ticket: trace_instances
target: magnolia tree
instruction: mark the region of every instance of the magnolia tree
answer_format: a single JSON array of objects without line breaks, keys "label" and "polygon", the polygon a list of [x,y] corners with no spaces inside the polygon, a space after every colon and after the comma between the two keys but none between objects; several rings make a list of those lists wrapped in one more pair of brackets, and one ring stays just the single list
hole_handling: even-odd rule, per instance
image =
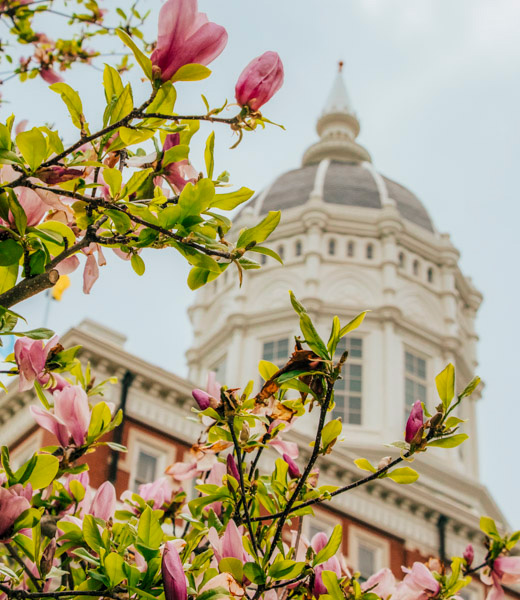
[{"label": "magnolia tree", "polygon": [[[15,471],[5,446],[1,451],[0,522],[0,591],[6,598],[99,598],[156,600],[217,600],[221,598],[354,600],[453,598],[478,574],[489,587],[492,600],[502,597],[502,585],[520,580],[520,558],[509,556],[520,534],[504,535],[487,516],[480,521],[487,545],[484,561],[475,566],[472,546],[446,566],[436,559],[404,566],[400,581],[386,568],[364,581],[348,568],[341,553],[342,530],[338,525],[329,537],[321,532],[307,541],[301,526],[315,506],[377,479],[388,478],[399,484],[412,484],[419,475],[407,464],[430,447],[452,448],[466,440],[454,411],[477,388],[478,377],[456,396],[453,365],[449,365],[435,378],[440,400],[433,415],[418,401],[413,405],[396,458],[385,457],[376,465],[361,457],[355,463],[365,474],[343,488],[320,484],[319,465],[341,436],[342,422],[329,416],[334,404],[334,387],[349,356],[335,353],[339,340],[362,324],[365,312],[344,326],[334,317],[328,342],[321,339],[303,305],[290,294],[302,330],[289,361],[282,369],[263,360],[259,367],[265,383],[255,392],[252,380],[244,387],[226,388],[211,379],[206,390],[193,390],[194,410],[203,432],[191,451],[192,461],[171,465],[163,478],[117,497],[112,483],[105,482],[92,494],[86,457],[105,443],[115,451],[126,451],[104,437],[121,423],[122,413],[101,399],[104,383],[95,386],[89,369],[76,358],[78,348],[63,348],[49,330],[20,331],[21,316],[12,309],[21,301],[56,284],[59,277],[83,266],[84,291],[88,294],[104,261],[103,251],[111,249],[141,276],[145,268],[141,249],[174,248],[192,265],[187,284],[194,290],[234,267],[240,280],[244,270],[259,267],[254,253],[280,258],[263,244],[278,223],[280,214],[272,211],[257,225],[228,238],[231,222],[224,214],[252,197],[249,188],[227,191],[228,174],[214,175],[214,132],[206,141],[203,173],[190,162],[190,143],[202,120],[232,129],[240,137],[269,122],[260,111],[282,84],[283,66],[277,54],[269,51],[248,63],[235,85],[236,104],[207,108],[202,114],[175,114],[176,82],[203,79],[211,73],[206,66],[225,49],[227,31],[198,12],[196,0],[166,0],[161,10],[156,44],[141,45],[129,24],[111,32],[126,44],[143,76],[141,85],[148,98],[135,107],[132,88],[120,78],[128,64],[104,67],[103,79],[106,107],[99,124],[87,124],[80,95],[51,70],[53,60],[36,69],[60,96],[78,132],[76,140],[64,142],[58,131],[47,126],[13,129],[14,115],[0,125],[0,334],[19,337],[5,371],[17,376],[20,391],[34,389],[41,404],[31,409],[36,422],[56,436],[55,446],[43,448]],[[2,1],[2,13],[13,22],[14,42],[30,42],[34,13],[56,10],[53,3]],[[311,409],[318,416],[312,452],[305,465],[298,457],[298,446],[281,437]],[[101,22],[105,12],[90,0],[83,7],[96,15],[79,20],[94,27]],[[185,482],[196,479],[197,497],[187,502]],[[134,7],[129,13],[141,20]]]}]

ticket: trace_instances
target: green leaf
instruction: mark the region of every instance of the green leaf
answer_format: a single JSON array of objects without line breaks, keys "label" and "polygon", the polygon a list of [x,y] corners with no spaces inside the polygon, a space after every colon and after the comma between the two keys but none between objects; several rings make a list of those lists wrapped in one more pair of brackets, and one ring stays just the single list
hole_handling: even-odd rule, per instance
[{"label": "green leaf", "polygon": [[261,246],[254,246],[248,250],[251,252],[255,252],[260,254],[269,256],[273,258],[283,265],[283,261],[279,255],[273,250],[269,248]]},{"label": "green leaf", "polygon": [[83,114],[83,109],[81,99],[78,93],[66,83],[59,82],[48,86],[51,90],[59,94],[66,105],[68,109],[73,123],[78,129],[82,129],[85,123],[85,120]]},{"label": "green leaf", "polygon": [[328,422],[324,427],[322,431],[322,437],[321,442],[323,450],[326,450],[330,444],[334,442],[341,433],[342,431],[342,423],[339,419],[335,419]]},{"label": "green leaf", "polygon": [[190,271],[187,281],[188,285],[191,290],[195,290],[201,287],[207,283],[217,278],[219,274],[215,272],[200,268],[201,267],[193,267]]},{"label": "green leaf", "polygon": [[27,218],[26,214],[17,197],[12,189],[7,190],[8,198],[8,205],[13,217],[15,223],[15,227],[21,235],[25,235],[27,224]]},{"label": "green leaf", "polygon": [[272,564],[268,572],[269,576],[276,580],[285,580],[294,578],[301,574],[306,565],[304,562],[297,562],[290,560],[281,560]]},{"label": "green leaf", "polygon": [[0,242],[0,266],[8,266],[14,264],[18,264],[19,260],[23,254],[23,249],[14,239],[8,239]]},{"label": "green leaf", "polygon": [[397,468],[390,472],[387,472],[384,476],[388,477],[397,483],[402,484],[409,484],[415,482],[419,478],[419,474],[415,470],[408,467],[401,468]]},{"label": "green leaf", "polygon": [[104,565],[105,571],[109,579],[111,588],[116,586],[123,581],[126,577],[123,568],[124,561],[122,556],[114,552],[110,552],[105,558]]},{"label": "green leaf", "polygon": [[145,269],[145,264],[142,258],[137,254],[133,254],[131,258],[131,265],[135,272],[140,276],[144,275]]},{"label": "green leaf", "polygon": [[194,185],[190,183],[187,184],[180,195],[178,205],[180,208],[179,220],[181,223],[187,220],[191,217],[198,216],[204,211],[208,209],[212,202],[215,194],[215,190],[214,185],[211,180],[206,178],[200,180]]},{"label": "green leaf", "polygon": [[242,561],[236,558],[232,557],[224,558],[219,562],[219,568],[220,572],[226,572],[231,574],[238,583],[242,582],[244,574],[243,566]]},{"label": "green leaf", "polygon": [[184,160],[188,158],[190,148],[189,145],[181,144],[170,148],[165,152],[161,161],[162,167],[166,166],[172,163],[178,162]]},{"label": "green leaf", "polygon": [[105,215],[107,215],[113,222],[116,229],[119,233],[124,234],[128,232],[132,228],[132,223],[130,218],[125,212],[113,209],[105,210]]},{"label": "green leaf", "polygon": [[257,563],[253,562],[249,562],[244,564],[243,571],[245,576],[253,583],[258,585],[262,585],[266,580],[265,572]]},{"label": "green leaf", "polygon": [[279,371],[279,367],[269,361],[261,360],[259,363],[258,369],[260,374],[265,381],[269,380],[275,373]]},{"label": "green leaf", "polygon": [[105,181],[109,187],[111,196],[114,197],[118,196],[122,186],[122,174],[119,169],[111,168],[105,168],[103,171],[103,177]]},{"label": "green leaf", "polygon": [[338,317],[334,315],[333,319],[330,336],[327,344],[327,348],[329,352],[330,356],[334,357],[337,345],[340,338],[340,321]]},{"label": "green leaf", "polygon": [[123,42],[133,53],[136,60],[141,67],[144,73],[148,79],[152,80],[152,64],[150,60],[136,45],[131,38],[125,31],[121,29],[117,29],[116,33]]},{"label": "green leaf", "polygon": [[12,143],[11,140],[11,134],[8,128],[4,124],[0,124],[0,149],[5,150],[11,150]]},{"label": "green leaf", "polygon": [[[330,596],[331,600],[344,600],[345,597],[339,585],[337,575],[332,571],[327,570],[323,570],[321,574],[323,582]],[[322,600],[323,600],[324,596],[321,596]],[[364,597],[366,600],[366,593]]]},{"label": "green leaf", "polygon": [[159,521],[154,511],[148,506],[147,507],[142,514],[139,520],[138,529],[138,540],[147,547],[153,549],[158,549],[162,542],[164,534]]},{"label": "green leaf", "polygon": [[327,543],[318,553],[314,559],[313,566],[316,566],[323,563],[336,554],[341,544],[342,538],[342,526],[338,524],[335,526]]},{"label": "green leaf", "polygon": [[37,127],[21,133],[16,136],[16,144],[24,159],[29,166],[31,171],[35,171],[45,159],[47,155],[47,145],[45,137]]},{"label": "green leaf", "polygon": [[445,427],[448,429],[450,429],[457,426],[458,425],[467,421],[467,419],[463,419],[453,416],[449,416],[444,423]]},{"label": "green leaf", "polygon": [[210,69],[203,65],[192,63],[181,66],[172,77],[171,82],[184,81],[197,81],[208,78],[211,73]]},{"label": "green leaf", "polygon": [[45,242],[45,244],[52,256],[55,256],[62,252],[64,248],[64,241],[66,238],[69,248],[75,243],[75,235],[69,227],[63,223],[56,221],[45,221],[44,223],[37,225],[35,229],[40,231],[45,234],[53,236],[54,239],[59,241],[57,243],[51,242]]},{"label": "green leaf", "polygon": [[481,379],[477,376],[472,379],[461,393],[458,398],[461,399],[465,397],[470,396],[480,383]]},{"label": "green leaf", "polygon": [[110,118],[110,123],[116,123],[128,115],[134,108],[132,90],[130,84],[127,84],[115,104],[112,110]]},{"label": "green leaf", "polygon": [[352,331],[358,328],[362,323],[368,311],[364,311],[358,315],[340,330],[339,335],[340,338]]},{"label": "green leaf", "polygon": [[30,508],[21,513],[20,516],[15,520],[13,527],[14,533],[23,529],[31,529],[37,525],[40,521],[41,517],[41,512],[34,508]]},{"label": "green leaf", "polygon": [[367,471],[374,473],[376,472],[376,468],[365,458],[359,458],[355,460],[354,461],[354,465],[355,463],[357,467],[362,470]]},{"label": "green leaf", "polygon": [[16,284],[19,268],[18,264],[13,264],[7,267],[0,267],[0,294],[1,294],[12,288]]},{"label": "green leaf", "polygon": [[216,208],[227,211],[232,210],[252,197],[254,193],[254,191],[242,186],[239,190],[232,192],[214,195],[216,196],[211,204],[211,208]]},{"label": "green leaf", "polygon": [[105,93],[105,96],[107,103],[110,103],[114,97],[118,97],[123,90],[123,86],[121,78],[117,70],[105,63],[105,67],[103,75],[103,81]]},{"label": "green leaf", "polygon": [[150,174],[151,174],[154,169],[148,168],[136,172],[132,175],[130,179],[123,188],[122,197],[128,196],[138,191],[145,182]]},{"label": "green leaf", "polygon": [[204,153],[205,165],[206,163],[207,176],[209,179],[213,179],[214,165],[214,151],[215,137],[215,133],[213,130],[209,135],[207,139]]},{"label": "green leaf", "polygon": [[83,517],[83,525],[82,530],[85,541],[90,548],[99,554],[100,548],[104,547],[103,541],[100,533],[99,528],[93,516],[88,514]]},{"label": "green leaf", "polygon": [[249,229],[242,230],[236,244],[237,248],[246,248],[251,244],[258,244],[264,242],[274,230],[279,223],[281,215],[280,211],[270,211],[266,217],[257,225]]},{"label": "green leaf", "polygon": [[105,402],[98,402],[92,409],[91,417],[87,437],[87,442],[90,442],[97,438],[109,425],[112,419],[110,408],[108,406]]},{"label": "green leaf", "polygon": [[318,356],[327,360],[330,358],[327,347],[317,332],[308,313],[302,313],[300,316],[300,328],[307,344]]},{"label": "green leaf", "polygon": [[35,490],[47,487],[54,480],[59,468],[59,460],[54,456],[50,454],[34,454],[31,458],[18,469],[14,475],[15,479],[20,483],[24,485],[30,483]]},{"label": "green leaf", "polygon": [[442,372],[437,375],[435,379],[438,393],[443,405],[446,411],[448,409],[454,396],[455,380],[455,373],[453,364],[449,363]]},{"label": "green leaf", "polygon": [[431,440],[427,445],[433,447],[449,448],[453,448],[458,446],[464,442],[469,436],[466,434],[459,434],[448,437]]},{"label": "green leaf", "polygon": [[306,314],[307,312],[305,308],[297,299],[291,290],[289,290],[290,297],[291,303],[294,309],[297,313],[299,315]]},{"label": "green leaf", "polygon": [[492,518],[483,515],[480,519],[480,529],[488,536],[494,539],[501,539],[497,529],[495,522]]},{"label": "green leaf", "polygon": [[39,328],[23,332],[16,332],[12,331],[4,334],[0,333],[0,335],[13,335],[19,337],[28,337],[35,340],[49,339],[54,335],[54,331],[46,328]]}]

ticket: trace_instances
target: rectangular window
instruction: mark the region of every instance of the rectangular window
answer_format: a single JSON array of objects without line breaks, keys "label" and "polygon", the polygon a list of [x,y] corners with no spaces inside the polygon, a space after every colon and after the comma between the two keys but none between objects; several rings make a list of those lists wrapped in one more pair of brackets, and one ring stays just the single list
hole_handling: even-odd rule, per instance
[{"label": "rectangular window", "polygon": [[136,465],[134,481],[134,486],[133,484],[134,491],[138,491],[140,485],[154,481],[158,475],[158,464],[159,460],[158,456],[143,449],[139,449]]},{"label": "rectangular window", "polygon": [[348,349],[349,355],[343,369],[342,379],[338,380],[334,389],[334,394],[335,406],[332,412],[332,418],[341,418],[344,423],[355,425],[362,425],[362,338],[342,338],[338,344],[335,356],[337,361],[344,352]]},{"label": "rectangular window", "polygon": [[273,363],[280,367],[286,364],[289,357],[289,338],[283,338],[281,339],[275,340],[263,343],[262,359]]},{"label": "rectangular window", "polygon": [[216,381],[223,385],[225,384],[226,374],[226,357],[224,357],[214,368],[215,375]]},{"label": "rectangular window", "polygon": [[368,579],[371,575],[375,573],[377,569],[377,564],[376,549],[368,544],[366,544],[361,540],[358,546],[358,569],[361,575],[362,580]]},{"label": "rectangular window", "polygon": [[425,404],[427,399],[427,369],[426,360],[414,354],[409,351],[405,351],[405,419],[409,418],[408,417],[412,406],[418,399]]},{"label": "rectangular window", "polygon": [[382,568],[389,566],[390,552],[390,548],[388,540],[381,536],[358,528],[354,526],[349,526],[348,533],[349,543],[348,543],[350,558],[353,565],[354,569],[360,573],[360,580],[364,581]]}]

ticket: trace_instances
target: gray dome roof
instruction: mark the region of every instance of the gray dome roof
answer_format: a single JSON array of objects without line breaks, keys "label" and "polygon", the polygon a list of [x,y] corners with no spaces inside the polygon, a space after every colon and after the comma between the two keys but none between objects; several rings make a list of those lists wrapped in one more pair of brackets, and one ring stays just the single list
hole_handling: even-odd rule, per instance
[{"label": "gray dome roof", "polygon": [[[403,218],[429,231],[434,231],[432,222],[426,210],[418,198],[406,188],[388,178],[374,174],[372,169],[357,163],[331,161],[327,168],[323,185],[323,202],[332,204],[378,209],[382,208],[382,193],[394,201],[399,212]],[[308,201],[314,186],[319,164],[310,164],[280,175],[267,190],[254,197],[249,206],[254,212],[261,215],[273,210],[283,210],[298,206]]]}]

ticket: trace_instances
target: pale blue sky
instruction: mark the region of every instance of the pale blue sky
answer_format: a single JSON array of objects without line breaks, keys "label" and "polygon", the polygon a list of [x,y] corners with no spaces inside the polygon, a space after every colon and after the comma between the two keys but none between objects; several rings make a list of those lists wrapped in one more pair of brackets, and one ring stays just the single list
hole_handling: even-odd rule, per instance
[{"label": "pale blue sky", "polygon": [[[520,330],[518,264],[520,246],[517,162],[520,156],[520,85],[518,77],[520,62],[520,3],[515,0],[265,0],[257,4],[238,0],[200,0],[201,8],[229,30],[229,44],[223,55],[213,63],[214,76],[208,83],[178,86],[189,95],[177,106],[202,108],[197,95],[204,91],[213,105],[232,98],[235,79],[248,60],[266,50],[279,51],[286,69],[286,84],[266,108],[266,116],[286,126],[286,132],[273,128],[249,136],[237,151],[226,150],[233,140],[227,130],[217,131],[217,168],[230,170],[234,183],[260,189],[283,171],[298,166],[305,147],[315,139],[314,125],[334,77],[338,58],[345,61],[345,80],[362,125],[360,140],[372,154],[377,169],[408,187],[424,201],[438,229],[449,233],[462,254],[461,265],[486,297],[478,319],[480,369],[486,388],[479,409],[482,477],[514,526],[520,527],[517,474],[517,429],[520,416],[516,378],[520,355],[517,336]],[[60,332],[88,316],[129,334],[128,349],[179,374],[185,374],[184,354],[191,336],[185,310],[193,295],[179,281],[187,271],[174,252],[144,254],[148,271],[140,280],[126,264],[113,258],[88,298],[81,295],[79,274],[73,276],[74,289],[67,291],[61,304],[53,304],[49,324]],[[73,136],[62,106],[41,81],[23,85],[9,82],[5,95],[17,98],[10,107],[22,118],[29,117],[33,126],[45,120],[65,124],[64,133]],[[91,124],[98,122],[102,104],[101,73],[87,67],[78,67],[66,80],[81,91]],[[27,301],[25,311],[38,323],[44,314],[44,298]],[[155,0],[146,3],[156,11],[161,4]],[[145,93],[142,85],[136,84],[136,97]],[[147,31],[153,36],[153,17]],[[57,33],[64,22],[55,20]],[[197,148],[191,158],[197,162]]]}]

